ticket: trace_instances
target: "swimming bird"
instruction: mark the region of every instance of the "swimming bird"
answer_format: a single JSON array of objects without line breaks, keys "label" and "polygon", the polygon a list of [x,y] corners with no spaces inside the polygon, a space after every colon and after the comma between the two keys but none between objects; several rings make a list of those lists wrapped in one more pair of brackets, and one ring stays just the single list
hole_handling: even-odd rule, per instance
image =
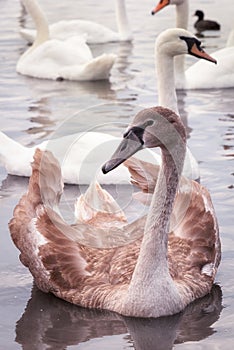
[{"label": "swimming bird", "polygon": [[196,10],[194,14],[194,16],[197,16],[198,18],[196,22],[195,21],[194,26],[197,30],[199,34],[200,33],[207,30],[220,30],[221,27],[219,23],[215,21],[211,20],[204,19],[204,12],[200,10]]},{"label": "swimming bird", "polygon": [[[116,19],[118,31],[116,32],[101,24],[91,21],[79,19],[67,20],[62,20],[55,23],[49,25],[50,38],[53,39],[65,40],[75,35],[79,35],[80,36],[85,35],[86,40],[87,44],[101,44],[110,42],[127,41],[131,41],[133,38],[131,30],[129,24],[126,11],[125,0],[116,0],[115,3]],[[20,32],[21,36],[29,42],[32,43],[35,39],[36,35],[36,31],[32,29],[22,28],[21,27]]]},{"label": "swimming bird", "polygon": [[85,38],[81,36],[73,36],[63,41],[55,39],[50,39],[50,35],[47,21],[37,2],[34,0],[22,0],[24,5],[34,21],[37,31],[36,38],[31,47],[27,49],[19,59],[16,66],[16,71],[21,74],[37,78],[57,80],[75,80],[79,81],[98,80],[109,79],[110,71],[116,59],[116,55],[112,54],[103,54],[94,58]]},{"label": "swimming bird", "polygon": [[[193,55],[198,58],[205,59],[215,63],[217,62],[201,48],[201,43],[194,35],[183,29],[167,29],[158,36],[155,46],[155,60],[158,90],[158,104],[164,107],[167,107],[178,113],[178,107],[175,87],[174,70],[174,58],[179,55],[188,54]],[[199,178],[199,168],[196,160],[187,146],[186,158],[185,159],[184,166],[189,169],[195,175]],[[191,178],[196,179],[193,175]]]},{"label": "swimming bird", "polygon": [[[230,32],[226,47],[225,47],[212,53],[212,55],[218,62],[217,66],[211,65],[204,61],[200,61],[193,64],[185,70],[185,57],[183,56],[177,57],[175,61],[176,85],[176,89],[202,89],[225,88],[229,88],[234,86],[234,29]],[[153,14],[159,11],[168,5],[176,5],[176,26],[187,29],[189,8],[189,0],[161,0],[152,12]]]},{"label": "swimming bird", "polygon": [[[51,149],[57,158],[59,158],[62,169],[63,178],[66,183],[70,183],[89,184],[101,164],[101,156],[103,163],[104,156],[108,157],[106,152],[111,151],[115,137],[102,133],[80,133],[56,139],[45,141],[41,144],[33,148],[28,148],[21,145],[0,132],[0,145],[1,143],[0,159],[1,163],[6,167],[8,173],[23,176],[29,176],[31,172],[30,164],[36,147],[43,149]],[[170,108],[178,113],[177,99],[175,89],[173,63],[173,57],[177,55],[189,53],[199,58],[203,58],[211,61],[215,61],[200,48],[200,42],[188,32],[182,29],[169,29],[161,34],[156,42],[155,50],[158,87],[159,105]],[[198,165],[189,148],[187,148],[185,163],[183,173],[184,176],[197,180],[200,176]],[[118,183],[121,179],[129,181],[129,177],[124,168],[120,173],[113,174],[109,180],[99,174],[97,180],[102,183]],[[92,160],[88,160],[88,168],[84,167],[89,154],[93,155]],[[153,159],[157,158],[158,165],[161,158],[154,155]],[[101,152],[97,152],[98,147],[103,147]],[[21,155],[15,160],[15,154]],[[106,148],[105,142],[110,142]]]},{"label": "swimming bird", "polygon": [[[130,182],[129,174],[125,167],[123,166],[109,177],[103,176],[100,168],[106,158],[110,156],[119,141],[119,138],[106,133],[98,132],[82,132],[46,140],[37,145],[31,147],[27,147],[12,139],[0,131],[0,162],[5,168],[8,174],[27,177],[31,175],[31,164],[36,149],[52,151],[61,164],[63,181],[68,184],[90,184],[94,179],[103,184],[114,184],[122,182]],[[153,156],[160,161],[160,156],[156,154]],[[144,156],[150,161],[150,157],[144,152]]]},{"label": "swimming bird", "polygon": [[[123,315],[135,317],[158,317],[178,313],[194,300],[203,296],[210,292],[220,260],[220,245],[217,221],[208,191],[199,184],[189,181],[178,196],[177,203],[173,205],[186,151],[186,138],[185,129],[181,120],[173,111],[162,107],[146,108],[137,114],[125,133],[122,141],[111,159],[104,164],[103,170],[106,174],[143,147],[161,147],[162,163],[146,223],[144,217],[129,224],[114,220],[112,225],[112,213],[108,211],[105,216],[101,215],[102,220],[97,223],[96,219],[88,223],[78,222],[73,226],[69,226],[59,215],[58,202],[62,192],[61,175],[58,163],[50,152],[36,151],[28,190],[14,210],[14,215],[9,224],[12,239],[19,250],[21,262],[30,270],[38,287],[45,292],[51,292],[56,296],[74,304],[89,308],[106,309]],[[124,236],[132,240],[110,245],[103,249],[99,241],[115,243]],[[173,208],[172,230],[168,233],[169,223]],[[101,228],[108,220],[108,228]],[[187,203],[186,209],[183,203]]]}]

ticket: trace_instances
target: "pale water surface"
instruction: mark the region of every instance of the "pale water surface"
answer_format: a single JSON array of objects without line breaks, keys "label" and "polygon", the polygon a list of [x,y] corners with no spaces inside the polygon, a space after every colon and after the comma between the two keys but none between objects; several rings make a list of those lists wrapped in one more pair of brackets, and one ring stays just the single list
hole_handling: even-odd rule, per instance
[{"label": "pale water surface", "polygon": [[[20,263],[17,250],[11,241],[8,229],[8,224],[14,207],[27,188],[28,179],[7,175],[4,168],[0,166],[0,205],[1,238],[0,252],[0,349],[8,350],[21,349],[39,350],[44,349],[137,349],[145,350],[156,349],[217,349],[228,350],[234,347],[234,239],[233,235],[234,213],[234,89],[220,90],[178,92],[180,113],[187,126],[189,146],[200,164],[201,181],[210,191],[219,221],[222,244],[222,260],[216,279],[217,285],[209,296],[189,306],[182,314],[155,320],[144,320],[124,318],[108,312],[84,310],[42,293],[34,287],[31,275]],[[26,48],[26,43],[20,38],[18,31],[20,24],[31,25],[31,21],[23,10],[19,0],[0,0],[0,65],[0,106],[1,130],[11,137],[25,145],[34,145],[53,135],[63,135],[92,128],[112,133],[120,136],[126,125],[140,106],[151,106],[157,104],[156,77],[154,71],[154,41],[158,32],[175,24],[175,15],[173,7],[169,7],[152,18],[150,12],[156,2],[126,0],[129,17],[134,36],[133,43],[112,44],[92,47],[95,56],[102,52],[114,52],[119,56],[109,82],[82,83],[72,82],[56,82],[29,78],[15,74],[15,68],[18,58]],[[67,0],[62,2],[40,0],[50,23],[63,18],[85,18],[102,22],[110,27],[115,28],[113,1],[104,0],[100,1],[89,0],[83,1]],[[222,32],[203,38],[208,53],[224,46],[229,30],[233,27],[234,9],[233,0],[214,0],[198,1],[192,0],[190,29],[193,30],[193,11],[199,8],[204,10],[208,17],[219,20],[222,26]],[[66,186],[64,200],[68,207],[77,194],[77,186]],[[130,187],[121,202],[122,207],[127,203],[132,190]],[[110,189],[120,197],[124,195],[119,186]],[[195,62],[195,58],[188,58],[188,65]]]}]

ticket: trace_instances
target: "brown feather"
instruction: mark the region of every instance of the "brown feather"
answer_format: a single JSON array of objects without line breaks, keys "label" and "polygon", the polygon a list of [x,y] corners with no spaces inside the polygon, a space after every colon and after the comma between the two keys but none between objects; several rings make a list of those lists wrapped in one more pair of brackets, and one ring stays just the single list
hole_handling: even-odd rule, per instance
[{"label": "brown feather", "polygon": [[[137,231],[140,227],[142,236],[145,218],[130,227],[136,233],[135,240],[125,245],[117,247],[99,249],[79,243],[79,240],[72,236],[75,230],[58,219],[58,215],[53,209],[58,202],[62,191],[60,166],[51,153],[36,150],[27,194],[23,196],[14,211],[14,215],[9,224],[12,239],[21,253],[21,262],[28,267],[34,277],[36,283],[41,290],[51,292],[57,296],[75,304],[92,308],[108,308],[112,310],[121,309],[120,296],[127,291],[138,257],[141,244],[141,239]],[[214,272],[219,264],[220,256],[215,250],[219,251],[219,242],[216,222],[211,212],[207,210],[203,197],[206,196],[208,203],[210,200],[208,194],[202,186],[193,182],[188,195],[182,186],[177,196],[173,216],[173,229],[169,236],[168,249],[168,262],[171,275],[175,281],[181,294],[187,303],[208,293],[212,285],[215,273],[209,275],[202,273],[202,269],[205,264],[214,263]],[[133,177],[133,181],[145,191],[152,190],[154,176],[151,166],[141,163],[140,169],[144,169],[145,179],[142,172],[133,167],[134,163],[127,161],[127,165]],[[41,194],[45,188],[48,194],[47,188],[50,187],[49,200]],[[185,213],[183,202],[189,202]],[[151,185],[146,185],[149,177]],[[79,225],[75,228],[79,231]],[[52,173],[52,178],[48,179]],[[94,226],[90,228],[94,231]]]},{"label": "brown feather", "polygon": [[[207,264],[213,264],[213,269],[211,275],[212,281],[216,273],[221,258],[219,233],[217,220],[214,214],[214,210],[209,193],[203,186],[194,181],[181,177],[180,184],[175,200],[172,214],[170,227],[171,233],[169,239],[168,255],[171,275],[176,277],[178,281],[183,281],[185,272],[193,282],[195,268],[200,275],[202,268]],[[124,163],[130,172],[132,177],[132,183],[140,188],[143,192],[152,193],[156,184],[159,167],[132,157]]]}]

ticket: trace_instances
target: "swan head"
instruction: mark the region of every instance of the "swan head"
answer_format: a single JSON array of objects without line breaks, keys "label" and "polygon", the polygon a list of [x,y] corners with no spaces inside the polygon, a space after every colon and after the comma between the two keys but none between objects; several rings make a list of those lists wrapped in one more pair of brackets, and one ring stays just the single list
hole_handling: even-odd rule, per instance
[{"label": "swan head", "polygon": [[198,38],[188,31],[184,29],[178,28],[171,28],[173,29],[168,29],[164,31],[157,37],[156,42],[156,50],[157,54],[163,53],[173,57],[174,56],[184,54],[189,54],[194,56],[198,58],[204,59],[212,62],[217,64],[217,61],[203,50],[201,46],[201,42]]},{"label": "swan head", "polygon": [[162,149],[172,150],[179,143],[186,144],[186,135],[185,128],[179,116],[171,110],[163,107],[158,106],[156,107],[147,108],[141,111],[136,115],[124,134],[123,135],[123,139],[109,161],[108,161],[103,165],[102,170],[104,174],[114,169],[138,151],[144,148],[152,148],[159,147]]},{"label": "swan head", "polygon": [[156,6],[151,12],[152,16],[153,15],[155,14],[168,5],[181,5],[186,0],[160,0]]}]

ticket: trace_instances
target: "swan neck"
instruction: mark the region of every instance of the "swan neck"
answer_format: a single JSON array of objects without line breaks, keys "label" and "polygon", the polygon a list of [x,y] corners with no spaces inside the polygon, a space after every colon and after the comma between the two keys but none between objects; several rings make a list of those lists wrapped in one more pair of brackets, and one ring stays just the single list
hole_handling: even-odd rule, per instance
[{"label": "swan neck", "polygon": [[49,28],[47,20],[45,16],[45,15],[37,2],[33,0],[22,0],[23,3],[26,8],[26,9],[31,16],[35,25],[36,29],[36,37],[34,42],[32,46],[32,48],[34,48],[49,39]]},{"label": "swan neck", "polygon": [[176,27],[186,29],[188,28],[188,24],[189,10],[189,5],[188,0],[184,0],[181,4],[176,5]]},{"label": "swan neck", "polygon": [[120,37],[121,40],[130,40],[132,37],[131,31],[129,25],[126,9],[126,7],[125,0],[116,0],[116,17],[118,30]]},{"label": "swan neck", "polygon": [[182,89],[184,88],[186,84],[185,67],[185,55],[179,55],[174,57],[174,61],[175,79],[175,85],[177,89]]},{"label": "swan neck", "polygon": [[178,113],[177,99],[175,87],[174,66],[174,61],[173,56],[164,53],[157,50],[156,47],[156,72],[157,76],[158,94],[158,105],[168,108],[172,110],[176,113]]},{"label": "swan neck", "polygon": [[[170,218],[179,180],[182,172],[185,154],[185,144],[182,148],[178,146],[172,150],[163,149],[162,152],[162,166],[161,166],[157,182],[153,195],[147,218],[142,245],[139,257],[139,264],[143,261],[145,262],[140,266],[146,269],[146,262],[150,262],[151,267],[147,267],[151,269],[156,269],[162,273],[169,274],[167,262],[167,255],[168,233]],[[162,278],[159,274],[158,279]]]},{"label": "swan neck", "polygon": [[229,47],[234,46],[234,28],[229,34],[226,44],[226,47]]},{"label": "swan neck", "polygon": [[185,143],[181,140],[172,150],[169,145],[167,148],[162,149],[162,166],[161,166],[157,182],[152,199],[145,228],[145,236],[149,235],[152,239],[158,243],[158,248],[159,252],[157,254],[165,259],[166,257],[168,234],[168,227],[172,210],[172,206],[174,201],[180,177],[182,172],[186,149]]},{"label": "swan neck", "polygon": [[177,288],[170,274],[168,265],[167,256],[168,236],[169,222],[179,180],[183,165],[185,153],[185,142],[182,142],[169,152],[167,149],[162,150],[162,164],[158,179],[148,214],[141,246],[136,266],[129,287],[126,303],[128,308],[132,308],[136,313],[142,302],[145,310],[141,310],[141,314],[154,317],[172,314],[178,312],[183,308],[183,304]]}]

